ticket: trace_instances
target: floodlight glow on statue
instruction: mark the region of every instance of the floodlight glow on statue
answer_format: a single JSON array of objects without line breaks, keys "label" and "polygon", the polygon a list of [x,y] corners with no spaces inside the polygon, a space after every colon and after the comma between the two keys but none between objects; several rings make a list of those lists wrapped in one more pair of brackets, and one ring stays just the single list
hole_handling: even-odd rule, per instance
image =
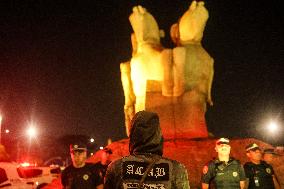
[{"label": "floodlight glow on statue", "polygon": [[[120,64],[121,73],[121,77],[125,98],[125,103],[124,107],[126,130],[128,135],[130,121],[136,112],[146,109],[146,92],[161,92],[163,96],[170,97],[181,97],[185,92],[189,92],[190,102],[193,106],[199,106],[193,110],[203,112],[200,115],[204,117],[206,110],[206,103],[213,105],[211,94],[211,89],[213,78],[213,63],[214,61],[201,45],[201,40],[203,36],[203,32],[208,18],[208,12],[204,6],[204,2],[199,2],[193,1],[189,8],[179,20],[179,23],[173,25],[171,29],[171,36],[177,47],[173,49],[167,49],[162,46],[160,42],[161,32],[155,19],[146,9],[140,6],[134,7],[132,13],[129,17],[130,22],[134,32],[131,36],[133,51],[131,61]],[[159,86],[149,84],[150,80],[160,84]],[[205,117],[200,121],[205,123]]]}]

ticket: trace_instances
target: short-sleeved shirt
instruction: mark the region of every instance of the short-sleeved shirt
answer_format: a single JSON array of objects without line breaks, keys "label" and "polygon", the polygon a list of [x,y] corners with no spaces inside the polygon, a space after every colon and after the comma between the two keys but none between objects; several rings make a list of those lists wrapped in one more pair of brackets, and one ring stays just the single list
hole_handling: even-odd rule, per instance
[{"label": "short-sleeved shirt", "polygon": [[244,167],[246,175],[249,180],[249,189],[275,189],[273,179],[274,171],[271,165],[263,161],[261,161],[260,164],[255,164],[251,162],[249,162],[245,163]]},{"label": "short-sleeved shirt", "polygon": [[99,170],[95,164],[86,163],[84,167],[78,168],[76,168],[72,165],[71,165],[67,167],[63,170],[61,178],[62,184],[64,189],[95,189],[97,185],[103,184],[103,181],[101,176]]},{"label": "short-sleeved shirt", "polygon": [[221,161],[217,159],[211,161],[206,165],[204,166],[203,170],[203,174],[201,180],[202,183],[210,184],[214,184],[217,189],[239,189],[240,187],[240,181],[245,181],[246,179],[245,173],[243,168],[239,161],[232,158],[226,163]]}]

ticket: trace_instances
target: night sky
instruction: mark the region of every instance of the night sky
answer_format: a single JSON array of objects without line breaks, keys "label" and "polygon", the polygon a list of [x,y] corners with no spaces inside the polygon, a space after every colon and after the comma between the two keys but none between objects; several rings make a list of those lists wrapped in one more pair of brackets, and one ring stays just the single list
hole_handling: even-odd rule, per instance
[{"label": "night sky", "polygon": [[[24,132],[29,122],[34,122],[42,136],[59,137],[68,134],[82,134],[94,137],[101,144],[105,144],[107,138],[118,140],[126,137],[124,125],[124,116],[123,111],[124,99],[120,76],[119,64],[131,58],[131,45],[130,36],[132,29],[128,19],[134,5],[141,4],[154,16],[159,25],[160,29],[164,29],[166,37],[161,40],[164,47],[173,48],[174,44],[170,40],[169,29],[188,8],[192,1],[165,0],[153,1],[149,0],[101,1],[92,0],[70,1],[63,0],[57,1],[44,0],[22,1],[2,0],[0,8],[0,111],[3,116],[2,130],[7,128],[11,131],[10,135],[16,138]],[[282,137],[279,132],[272,137],[264,135],[261,128],[269,117],[277,120],[283,128],[284,87],[283,83],[284,75],[284,53],[283,12],[282,7],[275,1],[250,1],[246,0],[234,1],[218,0],[205,3],[210,16],[206,26],[202,43],[204,47],[215,60],[215,71],[212,94],[214,103],[214,107],[209,107],[206,116],[209,131],[216,136],[239,137],[264,137],[269,141],[274,142]]]}]

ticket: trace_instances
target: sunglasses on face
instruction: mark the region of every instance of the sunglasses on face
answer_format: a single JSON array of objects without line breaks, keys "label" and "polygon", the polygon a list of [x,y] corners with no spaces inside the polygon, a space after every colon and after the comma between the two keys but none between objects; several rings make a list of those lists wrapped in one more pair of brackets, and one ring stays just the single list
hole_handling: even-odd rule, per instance
[{"label": "sunglasses on face", "polygon": [[80,154],[84,152],[86,152],[86,150],[74,150],[70,152],[73,154]]},{"label": "sunglasses on face", "polygon": [[258,148],[254,148],[256,149],[252,149],[248,151],[257,152],[257,151],[261,152],[262,151]]}]

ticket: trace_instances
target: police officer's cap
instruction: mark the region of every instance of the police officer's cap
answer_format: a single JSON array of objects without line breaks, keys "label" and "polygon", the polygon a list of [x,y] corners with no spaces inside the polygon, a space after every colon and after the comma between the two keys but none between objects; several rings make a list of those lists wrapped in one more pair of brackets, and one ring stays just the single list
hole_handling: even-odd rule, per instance
[{"label": "police officer's cap", "polygon": [[229,141],[230,142],[228,138],[221,138],[216,141],[216,145],[226,144],[229,145]]},{"label": "police officer's cap", "polygon": [[259,146],[255,143],[252,143],[246,146],[246,152],[252,151],[261,150]]},{"label": "police officer's cap", "polygon": [[76,152],[82,152],[87,151],[87,147],[86,144],[85,144],[81,142],[76,142],[72,144],[70,144],[70,152],[73,152],[71,153]]}]

